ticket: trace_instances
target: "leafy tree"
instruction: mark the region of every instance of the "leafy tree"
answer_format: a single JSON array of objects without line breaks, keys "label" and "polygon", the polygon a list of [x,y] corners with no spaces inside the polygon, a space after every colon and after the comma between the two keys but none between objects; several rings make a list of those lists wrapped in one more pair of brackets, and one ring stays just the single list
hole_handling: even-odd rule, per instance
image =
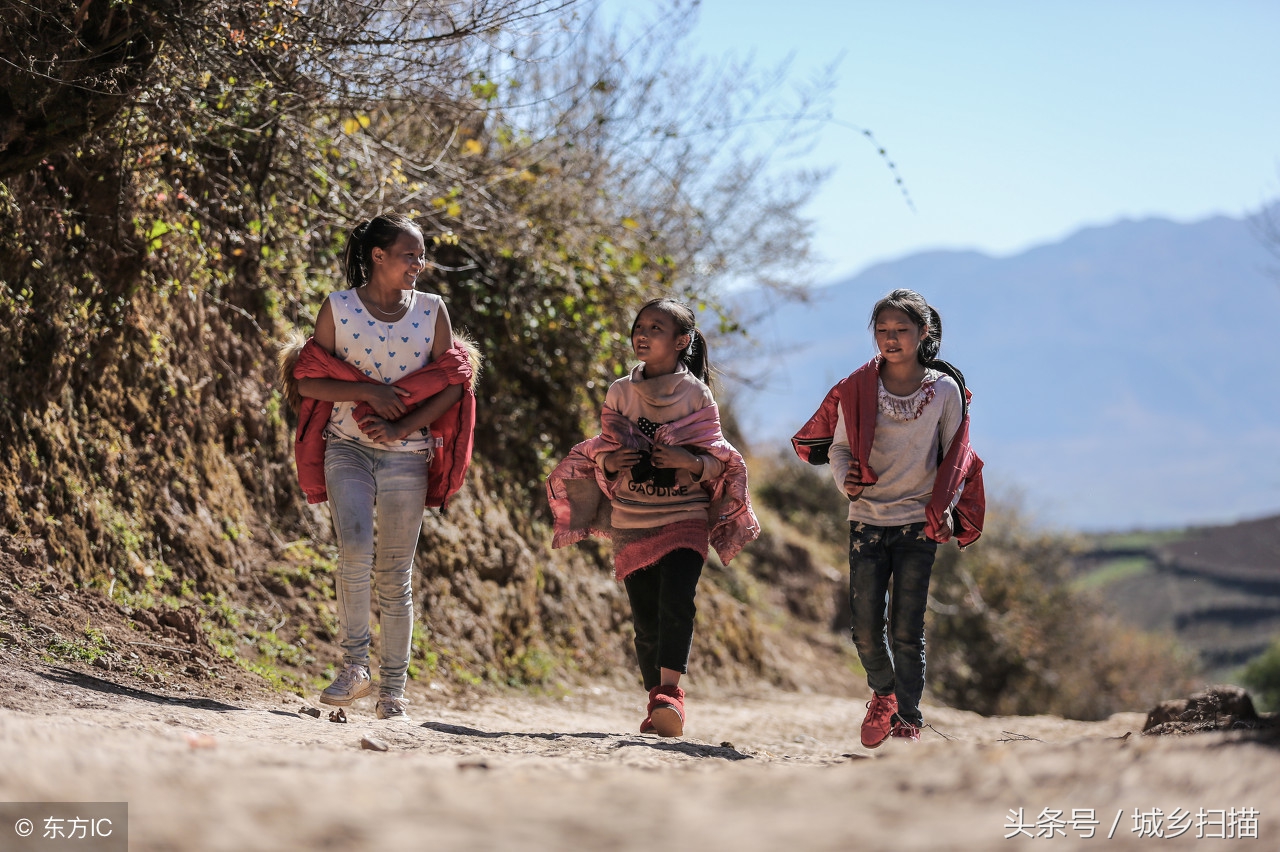
[{"label": "leafy tree", "polygon": [[471,91],[484,108],[456,138],[469,179],[429,202],[450,240],[437,242],[438,285],[479,340],[490,362],[477,444],[490,458],[501,459],[510,487],[527,493],[538,485],[553,460],[595,425],[604,392],[629,359],[628,325],[638,304],[656,295],[674,293],[703,308],[712,336],[736,329],[734,318],[718,307],[717,296],[724,282],[745,279],[772,285],[802,272],[808,250],[808,224],[798,213],[819,176],[774,174],[759,149],[753,121],[763,114],[783,114],[774,144],[785,147],[814,126],[821,113],[821,90],[788,101],[777,73],[762,73],[740,64],[712,66],[683,59],[694,7],[676,4],[662,17],[662,26],[636,39],[587,23],[581,31],[534,43],[518,61],[499,55],[475,77]]},{"label": "leafy tree", "polygon": [[[814,99],[787,104],[781,75],[686,63],[678,46],[693,9],[677,3],[662,10],[662,24],[633,37],[591,24],[574,4],[538,0],[339,3],[335,0],[142,0],[65,5],[0,0],[4,55],[0,109],[0,488],[0,525],[10,535],[42,539],[62,577],[130,596],[167,595],[176,603],[236,596],[277,607],[260,566],[303,558],[297,541],[324,541],[324,519],[303,503],[294,478],[289,417],[272,383],[277,342],[295,330],[309,331],[322,298],[341,285],[338,256],[353,222],[389,208],[416,216],[430,239],[433,268],[424,286],[444,293],[455,321],[479,339],[487,357],[472,509],[486,518],[486,536],[457,524],[457,546],[422,553],[419,576],[430,599],[455,601],[438,612],[441,641],[473,645],[486,666],[527,658],[544,613],[557,618],[556,641],[596,647],[618,614],[609,595],[574,594],[592,581],[582,554],[546,558],[536,523],[548,461],[591,429],[601,397],[627,356],[626,334],[634,307],[654,293],[681,293],[714,315],[719,284],[751,272],[779,281],[806,252],[807,228],[797,210],[816,177],[777,175],[752,145],[753,117],[785,115],[796,120],[771,123],[783,142],[813,126]],[[60,43],[92,56],[93,62],[57,65]],[[489,523],[503,511],[488,491],[506,492],[511,522]],[[324,572],[318,557],[301,575]]]}]

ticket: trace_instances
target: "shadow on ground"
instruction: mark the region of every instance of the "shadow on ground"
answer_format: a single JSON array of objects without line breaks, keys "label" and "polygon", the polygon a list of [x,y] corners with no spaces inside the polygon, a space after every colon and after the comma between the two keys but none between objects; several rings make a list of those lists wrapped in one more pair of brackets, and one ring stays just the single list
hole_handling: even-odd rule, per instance
[{"label": "shadow on ground", "polygon": [[188,698],[166,696],[125,686],[103,679],[64,668],[56,667],[45,670],[34,672],[39,676],[54,683],[102,693],[126,697],[145,702],[221,712],[242,711],[246,708],[226,704],[211,699],[194,697]]},{"label": "shadow on ground", "polygon": [[534,739],[554,740],[565,738],[606,740],[616,739],[615,748],[630,747],[640,747],[683,754],[691,757],[720,759],[729,761],[748,760],[751,756],[740,752],[728,745],[714,746],[686,741],[657,739],[649,740],[624,739],[620,735],[596,732],[563,733],[551,732],[537,732],[527,733],[484,731],[463,726],[427,721],[420,726],[441,733],[462,737],[496,739],[510,737]]}]

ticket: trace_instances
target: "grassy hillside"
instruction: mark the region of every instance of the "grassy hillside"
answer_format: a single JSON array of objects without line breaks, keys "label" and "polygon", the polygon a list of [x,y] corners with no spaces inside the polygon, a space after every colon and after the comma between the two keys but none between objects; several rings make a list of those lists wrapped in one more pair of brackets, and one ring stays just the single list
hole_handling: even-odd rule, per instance
[{"label": "grassy hillside", "polygon": [[1145,630],[1166,633],[1196,653],[1212,679],[1236,680],[1240,666],[1259,656],[1280,634],[1280,515],[1228,525],[1090,537],[1083,553],[1076,557],[1074,586],[1098,591],[1124,620]]},{"label": "grassy hillside", "polygon": [[[420,621],[414,662],[421,675],[454,684],[534,684],[619,671],[629,656],[624,600],[600,548],[551,553],[542,480],[554,461],[594,428],[607,384],[626,367],[628,326],[637,305],[660,293],[695,301],[714,327],[716,285],[741,273],[793,268],[807,246],[798,208],[814,181],[768,169],[740,137],[754,110],[769,111],[794,94],[779,78],[741,66],[687,65],[677,44],[692,25],[692,7],[665,8],[662,27],[638,36],[601,31],[569,3],[351,4],[165,3],[141,0],[97,22],[64,5],[40,2],[23,6],[22,54],[64,76],[28,73],[19,63],[0,67],[0,81],[24,121],[60,132],[0,148],[0,530],[22,559],[3,577],[15,600],[2,615],[26,647],[53,654],[99,641],[98,619],[146,632],[177,629],[188,656],[230,661],[292,689],[312,688],[334,661],[333,540],[326,508],[306,505],[294,478],[292,421],[273,380],[279,342],[311,330],[323,299],[343,285],[342,253],[351,227],[379,212],[405,212],[424,230],[430,260],[418,286],[444,296],[452,319],[478,342],[487,364],[478,399],[475,469],[446,515],[429,515],[416,568],[414,599]],[[708,584],[701,650],[709,680],[783,676],[762,650],[766,620],[735,595],[742,583]],[[91,68],[50,55],[48,33],[80,33],[86,51],[96,38],[142,39],[144,52],[106,51]],[[93,659],[131,659],[117,642]],[[693,109],[698,90],[729,93]],[[704,145],[687,145],[683,131],[695,122]]]}]

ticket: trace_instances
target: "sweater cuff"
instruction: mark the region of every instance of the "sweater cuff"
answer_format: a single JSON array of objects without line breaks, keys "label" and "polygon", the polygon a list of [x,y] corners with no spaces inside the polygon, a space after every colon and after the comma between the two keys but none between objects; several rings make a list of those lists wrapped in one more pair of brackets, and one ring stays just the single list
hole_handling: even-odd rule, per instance
[{"label": "sweater cuff", "polygon": [[702,470],[699,476],[695,478],[696,482],[701,483],[716,480],[723,473],[724,465],[719,459],[708,453],[698,453],[694,454],[702,461]]},{"label": "sweater cuff", "polygon": [[612,481],[617,478],[620,472],[610,473],[606,468],[603,461],[603,456],[607,453],[601,452],[595,457],[594,462],[608,481]]}]

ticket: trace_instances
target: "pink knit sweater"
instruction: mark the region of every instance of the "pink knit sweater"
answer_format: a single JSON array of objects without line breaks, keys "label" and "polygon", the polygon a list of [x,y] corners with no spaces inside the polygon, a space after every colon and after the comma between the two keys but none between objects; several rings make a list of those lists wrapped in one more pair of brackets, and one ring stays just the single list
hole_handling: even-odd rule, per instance
[{"label": "pink knit sweater", "polygon": [[[576,445],[547,478],[547,493],[555,520],[554,547],[568,546],[592,535],[614,540],[615,575],[620,580],[676,549],[690,548],[706,556],[709,543],[727,564],[745,544],[759,536],[759,525],[749,503],[746,466],[737,450],[722,437],[716,405],[712,404],[676,421],[659,426],[651,440],[632,421],[606,405],[602,415],[602,434]],[[625,447],[644,449],[656,442],[693,448],[711,458],[704,465],[704,477],[696,484],[709,498],[697,515],[654,526],[623,528],[613,525],[614,498],[624,477],[607,478],[596,460],[601,454]],[[711,479],[705,473],[712,458],[719,472]]]}]

